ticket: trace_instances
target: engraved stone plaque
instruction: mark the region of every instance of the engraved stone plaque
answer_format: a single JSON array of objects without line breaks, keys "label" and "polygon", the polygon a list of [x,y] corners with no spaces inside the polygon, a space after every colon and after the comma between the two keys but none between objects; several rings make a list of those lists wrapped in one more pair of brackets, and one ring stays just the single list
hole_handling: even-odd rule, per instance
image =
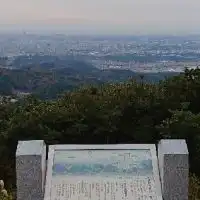
[{"label": "engraved stone plaque", "polygon": [[[133,144],[131,149],[123,148],[117,149],[115,145],[111,148],[106,149],[106,145],[104,145],[104,149],[100,148],[80,149],[53,148],[52,160],[47,179],[49,178],[50,183],[49,186],[49,194],[47,186],[46,197],[50,200],[124,200],[162,200],[159,179],[157,175],[155,176],[155,162],[156,155],[152,155],[151,149],[136,148],[135,150]],[[156,164],[157,166],[157,159]]]}]

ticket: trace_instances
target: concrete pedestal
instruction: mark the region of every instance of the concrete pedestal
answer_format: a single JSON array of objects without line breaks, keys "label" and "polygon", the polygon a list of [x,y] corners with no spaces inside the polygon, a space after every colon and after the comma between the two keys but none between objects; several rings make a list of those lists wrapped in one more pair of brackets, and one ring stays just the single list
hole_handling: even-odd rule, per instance
[{"label": "concrete pedestal", "polygon": [[44,192],[44,186],[46,170],[46,146],[43,140],[34,140],[32,141],[19,141],[18,144],[16,154],[16,168],[17,196],[17,200],[43,200]]},{"label": "concrete pedestal", "polygon": [[188,184],[189,174],[189,158],[187,146],[185,140],[161,140],[158,145],[158,153],[159,167],[162,189],[163,200],[188,200],[188,188],[189,182]]}]

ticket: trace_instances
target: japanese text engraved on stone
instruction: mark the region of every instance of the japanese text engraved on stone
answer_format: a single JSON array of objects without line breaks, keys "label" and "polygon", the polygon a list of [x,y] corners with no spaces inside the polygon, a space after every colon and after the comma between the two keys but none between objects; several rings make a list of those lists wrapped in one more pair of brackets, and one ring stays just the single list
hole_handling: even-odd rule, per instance
[{"label": "japanese text engraved on stone", "polygon": [[53,171],[51,200],[105,200],[114,200],[130,200],[134,199],[143,200],[156,200],[155,183],[153,175],[152,163],[150,151],[146,150],[91,150],[83,150],[81,151],[76,150],[72,151],[61,151],[55,152]]}]

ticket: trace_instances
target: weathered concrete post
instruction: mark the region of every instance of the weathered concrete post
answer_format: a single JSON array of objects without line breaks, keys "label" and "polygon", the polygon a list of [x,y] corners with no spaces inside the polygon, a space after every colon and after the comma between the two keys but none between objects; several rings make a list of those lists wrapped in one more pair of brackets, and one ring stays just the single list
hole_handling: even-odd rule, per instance
[{"label": "weathered concrete post", "polygon": [[185,140],[161,140],[158,145],[158,157],[160,173],[162,189],[162,192],[164,200],[188,200],[188,193],[189,165],[189,161],[188,157],[189,157],[187,146]]},{"label": "weathered concrete post", "polygon": [[16,166],[17,196],[17,200],[43,200],[45,179],[46,169],[46,146],[43,140],[34,140],[30,141],[19,141],[18,144],[16,154]]}]

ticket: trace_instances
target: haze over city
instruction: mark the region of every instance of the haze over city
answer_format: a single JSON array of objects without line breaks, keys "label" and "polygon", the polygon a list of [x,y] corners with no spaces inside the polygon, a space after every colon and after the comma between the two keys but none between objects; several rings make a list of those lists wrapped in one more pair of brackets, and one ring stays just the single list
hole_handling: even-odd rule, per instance
[{"label": "haze over city", "polygon": [[156,200],[170,199],[183,200],[200,200],[200,89],[200,0],[0,0],[0,200],[59,200],[63,199],[74,200],[109,200],[113,199]]},{"label": "haze over city", "polygon": [[200,33],[200,15],[199,11],[200,7],[200,1],[196,0],[125,0],[103,0],[99,1],[95,0],[33,0],[8,0],[6,1],[0,0],[1,4],[0,11],[0,21],[1,31],[46,31],[71,33],[75,33],[79,32],[89,34],[126,34],[196,34]]}]

